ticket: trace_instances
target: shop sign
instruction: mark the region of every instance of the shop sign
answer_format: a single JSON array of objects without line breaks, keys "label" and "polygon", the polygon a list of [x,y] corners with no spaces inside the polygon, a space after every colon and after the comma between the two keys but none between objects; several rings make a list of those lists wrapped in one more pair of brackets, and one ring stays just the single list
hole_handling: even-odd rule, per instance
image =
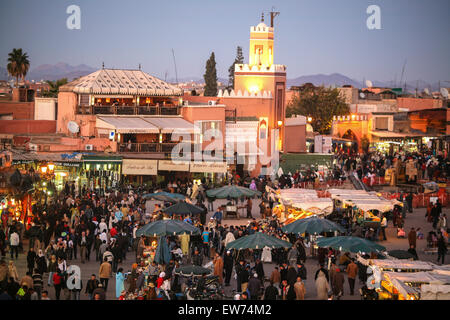
[{"label": "shop sign", "polygon": [[131,175],[157,175],[157,171],[158,161],[156,160],[129,159],[128,159],[123,159],[122,170],[122,174]]},{"label": "shop sign", "polygon": [[174,161],[168,160],[159,160],[158,165],[158,170],[165,171],[180,171],[189,172],[189,162]]},{"label": "shop sign", "polygon": [[193,172],[216,173],[226,173],[227,171],[227,163],[225,162],[191,162],[190,165],[190,171]]},{"label": "shop sign", "polygon": [[52,163],[57,166],[70,167],[77,167],[77,168],[81,167],[82,162],[56,162],[58,161]]},{"label": "shop sign", "polygon": [[27,164],[34,163],[35,160],[12,160],[12,165],[23,164]]}]

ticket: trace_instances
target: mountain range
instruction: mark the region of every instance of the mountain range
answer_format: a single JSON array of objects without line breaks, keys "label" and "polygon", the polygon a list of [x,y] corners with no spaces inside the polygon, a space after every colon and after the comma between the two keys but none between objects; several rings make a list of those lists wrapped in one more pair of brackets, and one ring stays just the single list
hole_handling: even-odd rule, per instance
[{"label": "mountain range", "polygon": [[[83,64],[72,66],[64,62],[60,62],[55,64],[48,64],[40,65],[30,70],[26,77],[27,80],[33,80],[37,81],[48,80],[52,81],[66,77],[69,81],[96,71],[99,69]],[[351,85],[358,88],[367,87],[362,81],[356,80],[339,73],[333,73],[331,74],[323,74],[305,75],[294,78],[287,79],[287,87],[298,86],[307,83],[311,83],[317,86],[321,85],[328,86],[336,86]],[[413,92],[417,89],[421,91],[425,88],[429,88],[433,91],[439,90],[439,86],[438,82],[431,84],[421,80],[406,81],[406,90]],[[378,87],[395,87],[393,81],[382,81],[372,80],[373,86]],[[200,77],[183,77],[178,79],[178,82],[188,82],[193,81],[197,83],[202,83],[205,81]],[[8,80],[8,75],[6,68],[0,66],[0,80]],[[223,78],[218,78],[218,81],[226,85],[229,79]],[[176,79],[170,78],[166,80],[171,83],[175,83]],[[405,87],[405,82],[396,86]]]}]

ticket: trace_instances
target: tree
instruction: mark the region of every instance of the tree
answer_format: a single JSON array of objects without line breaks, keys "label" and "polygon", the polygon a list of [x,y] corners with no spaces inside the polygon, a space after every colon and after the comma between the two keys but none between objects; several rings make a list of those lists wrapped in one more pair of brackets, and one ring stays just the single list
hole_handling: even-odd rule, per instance
[{"label": "tree", "polygon": [[311,124],[314,130],[322,134],[327,134],[330,130],[333,116],[339,116],[349,114],[349,105],[347,104],[337,88],[326,88],[323,86],[318,87],[306,87],[303,91],[296,93],[287,107],[286,114],[287,118],[293,115],[303,115],[311,118]]},{"label": "tree", "polygon": [[234,81],[235,77],[234,75],[235,65],[238,64],[243,64],[244,62],[244,57],[242,53],[242,49],[239,45],[237,48],[237,51],[235,59],[233,63],[228,70],[229,72],[229,80],[227,90],[235,89],[234,88]]},{"label": "tree", "polygon": [[204,96],[217,96],[217,75],[215,57],[214,52],[212,52],[210,58],[207,60],[206,65],[206,70],[204,76],[205,85]]},{"label": "tree", "polygon": [[63,78],[55,81],[46,81],[47,85],[48,83],[50,87],[50,90],[48,91],[43,91],[41,94],[42,97],[55,97],[55,99],[58,95],[59,89],[59,87],[68,83],[68,82],[67,78]]},{"label": "tree", "polygon": [[18,49],[14,48],[8,55],[8,63],[7,67],[8,73],[12,76],[16,78],[16,87],[18,87],[19,79],[20,78],[24,79],[29,69],[30,64],[27,53],[23,53],[21,48]]}]

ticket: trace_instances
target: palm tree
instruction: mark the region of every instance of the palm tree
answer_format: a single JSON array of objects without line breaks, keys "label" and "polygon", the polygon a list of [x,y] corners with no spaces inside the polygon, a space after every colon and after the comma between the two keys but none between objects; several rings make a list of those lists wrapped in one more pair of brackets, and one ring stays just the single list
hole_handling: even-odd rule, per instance
[{"label": "palm tree", "polygon": [[18,87],[19,79],[20,78],[24,79],[29,69],[30,64],[27,53],[23,53],[21,48],[17,49],[14,48],[8,55],[8,63],[7,68],[8,72],[11,76],[16,77],[16,87]]}]

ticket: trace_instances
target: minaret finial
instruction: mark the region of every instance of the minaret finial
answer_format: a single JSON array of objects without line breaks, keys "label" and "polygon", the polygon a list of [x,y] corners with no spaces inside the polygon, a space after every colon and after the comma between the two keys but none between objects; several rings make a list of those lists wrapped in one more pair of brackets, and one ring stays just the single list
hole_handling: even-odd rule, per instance
[{"label": "minaret finial", "polygon": [[262,12],[261,21],[262,22],[264,22],[264,12]]},{"label": "minaret finial", "polygon": [[102,62],[102,69],[104,69],[104,62]]}]

